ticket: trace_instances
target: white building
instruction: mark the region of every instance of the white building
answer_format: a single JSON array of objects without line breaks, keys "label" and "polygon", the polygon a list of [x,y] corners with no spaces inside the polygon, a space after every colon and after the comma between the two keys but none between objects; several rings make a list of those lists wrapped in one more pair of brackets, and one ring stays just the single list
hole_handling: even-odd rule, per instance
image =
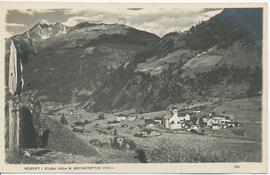
[{"label": "white building", "polygon": [[135,121],[137,118],[137,116],[135,115],[129,115],[128,118],[129,121]]},{"label": "white building", "polygon": [[196,111],[192,111],[192,112],[197,114],[201,112],[200,110],[194,110]]},{"label": "white building", "polygon": [[128,118],[126,116],[122,115],[116,115],[115,120],[118,121],[124,121]]},{"label": "white building", "polygon": [[211,118],[211,120],[210,118],[207,122],[207,127],[212,127],[213,124],[218,124],[218,121]]},{"label": "white building", "polygon": [[211,126],[212,130],[219,130],[221,127],[219,125],[215,124],[214,124]]},{"label": "white building", "polygon": [[151,127],[153,127],[156,126],[152,123],[150,123],[145,126],[149,128]]},{"label": "white building", "polygon": [[178,117],[178,113],[177,109],[174,109],[173,111],[173,115],[172,116],[169,120],[169,124],[174,123],[180,123],[180,118]]},{"label": "white building", "polygon": [[181,116],[179,117],[180,121],[184,121],[185,120],[185,116]]},{"label": "white building", "polygon": [[164,117],[164,124],[165,128],[168,128],[172,130],[176,130],[182,128],[181,122],[179,117],[178,116],[178,112],[176,108],[175,110],[174,108],[173,113],[171,117],[167,115],[167,116]]},{"label": "white building", "polygon": [[188,114],[185,115],[185,120],[188,121],[190,121],[190,115]]},{"label": "white building", "polygon": [[177,130],[182,128],[182,125],[179,123],[173,123],[169,125],[169,128],[172,130]]}]

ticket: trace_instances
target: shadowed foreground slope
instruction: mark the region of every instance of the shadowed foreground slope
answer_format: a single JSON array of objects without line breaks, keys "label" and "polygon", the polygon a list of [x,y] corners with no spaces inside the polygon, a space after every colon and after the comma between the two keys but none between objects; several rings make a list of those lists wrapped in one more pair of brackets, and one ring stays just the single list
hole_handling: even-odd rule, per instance
[{"label": "shadowed foreground slope", "polygon": [[48,143],[47,147],[54,150],[59,151],[66,153],[70,153],[79,155],[92,156],[98,156],[99,154],[96,149],[96,148],[86,143],[78,137],[68,129],[63,126],[57,121],[56,120],[49,117],[45,117],[47,118],[43,121],[45,122],[44,124],[48,127],[49,131]]}]

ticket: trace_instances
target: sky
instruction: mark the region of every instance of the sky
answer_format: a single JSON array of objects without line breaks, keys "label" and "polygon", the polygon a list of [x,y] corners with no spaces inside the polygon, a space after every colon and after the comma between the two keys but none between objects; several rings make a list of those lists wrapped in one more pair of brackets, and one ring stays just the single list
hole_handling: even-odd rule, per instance
[{"label": "sky", "polygon": [[78,9],[20,9],[8,10],[6,16],[6,38],[26,31],[39,21],[44,20],[50,23],[60,22],[68,26],[73,26],[81,22],[104,23],[115,23],[124,24],[135,28],[153,33],[161,37],[170,32],[178,31],[182,32],[188,30],[192,26],[197,24],[201,21],[205,21],[223,10],[214,8],[210,9],[195,7],[197,8],[178,8],[170,7],[162,8],[158,7],[136,8],[119,8],[115,7],[111,8],[98,8]]}]

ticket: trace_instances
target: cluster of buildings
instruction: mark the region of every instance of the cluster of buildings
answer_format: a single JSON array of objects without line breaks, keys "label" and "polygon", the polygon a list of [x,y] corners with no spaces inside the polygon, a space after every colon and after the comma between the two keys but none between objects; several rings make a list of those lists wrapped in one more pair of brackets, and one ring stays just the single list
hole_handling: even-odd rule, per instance
[{"label": "cluster of buildings", "polygon": [[208,127],[214,130],[220,129],[223,128],[231,128],[240,126],[240,123],[234,120],[233,120],[228,116],[214,116],[210,113],[205,115],[198,115],[202,112],[200,110],[196,110],[192,111],[192,114],[180,114],[179,116],[178,109],[174,108],[171,113],[166,115],[162,117],[157,117],[153,119],[145,119],[145,124],[148,128],[152,127],[156,125],[161,125],[166,128],[173,130],[199,131],[199,129],[204,127]]},{"label": "cluster of buildings", "polygon": [[[144,118],[144,123],[141,128],[138,126],[142,130],[138,133],[135,134],[135,136],[140,137],[158,136],[161,135],[161,132],[152,128],[152,127],[159,126],[166,128],[176,133],[179,132],[192,132],[200,134],[204,134],[205,131],[204,128],[209,128],[213,130],[216,130],[224,128],[232,128],[240,126],[239,122],[232,119],[234,117],[224,114],[206,113],[204,111],[191,109],[184,111],[187,113],[181,113],[174,107],[169,114],[163,116],[155,117],[150,117]],[[138,120],[138,115],[135,113],[126,114],[122,113],[114,113],[115,120],[107,122],[111,125],[115,124],[120,125],[124,121],[133,121]],[[121,126],[121,128],[128,128],[128,125],[124,123]],[[142,124],[137,124],[140,125]]]},{"label": "cluster of buildings", "polygon": [[149,129],[147,129],[147,128],[143,130],[138,133],[137,133],[133,136],[138,137],[145,137],[158,136],[162,134],[158,131]]},{"label": "cluster of buildings", "polygon": [[136,120],[138,116],[136,115],[138,114],[134,114],[134,113],[126,115],[127,114],[123,114],[119,113],[121,114],[116,114],[115,117],[115,121],[119,121],[117,122],[128,120],[128,121],[132,121]]},{"label": "cluster of buildings", "polygon": [[223,116],[219,117],[214,117],[207,119],[206,120],[206,126],[209,127],[214,130],[224,128],[230,128],[239,127],[240,125],[240,123],[231,119],[229,118],[231,117],[226,117]]}]

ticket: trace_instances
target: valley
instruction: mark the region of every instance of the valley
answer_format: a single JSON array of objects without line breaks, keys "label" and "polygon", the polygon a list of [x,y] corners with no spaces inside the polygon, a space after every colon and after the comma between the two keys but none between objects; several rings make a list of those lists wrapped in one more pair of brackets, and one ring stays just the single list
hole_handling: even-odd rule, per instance
[{"label": "valley", "polygon": [[[185,31],[176,31],[160,36],[122,24],[115,24],[81,22],[73,26],[66,26],[60,23],[49,24],[41,20],[23,33],[6,39],[6,75],[9,70],[9,57],[14,51],[9,49],[8,45],[12,45],[16,50],[16,55],[22,66],[23,91],[19,99],[21,103],[20,115],[22,142],[28,139],[34,143],[21,147],[19,158],[15,159],[7,155],[7,161],[23,164],[32,163],[48,164],[63,163],[173,163],[242,162],[261,162],[262,156],[262,98],[265,94],[263,90],[262,41],[262,9],[243,9],[231,8],[223,10],[206,21],[202,21]],[[8,88],[8,75],[6,77],[6,88]],[[6,102],[6,114],[8,114],[8,106]],[[7,100],[11,95],[7,92]],[[6,115],[6,125],[9,117]],[[243,27],[243,18],[246,22]]]},{"label": "valley", "polygon": [[[195,104],[191,109],[197,106],[207,106],[202,112],[213,111],[220,113],[226,113],[234,116],[235,119],[241,123],[240,127],[215,130],[205,127],[205,134],[199,134],[188,132],[173,132],[159,124],[149,127],[145,125],[145,119],[158,117],[162,117],[169,113],[169,110],[138,114],[136,120],[132,121],[127,120],[112,124],[107,123],[115,119],[116,114],[108,113],[103,113],[101,119],[99,119],[100,113],[92,113],[80,111],[73,106],[63,106],[53,113],[49,113],[51,117],[61,124],[61,119],[63,115],[68,123],[60,125],[67,128],[88,145],[93,145],[103,156],[94,157],[87,157],[83,155],[77,155],[58,152],[51,150],[44,154],[38,155],[33,154],[31,158],[25,158],[22,163],[28,162],[33,163],[37,160],[43,163],[116,163],[121,162],[136,163],[140,162],[138,150],[143,150],[145,159],[148,163],[169,162],[237,162],[241,161],[250,162],[256,162],[261,160],[261,131],[260,127],[261,123],[261,114],[260,109],[256,108],[261,102],[259,97],[225,100],[217,103]],[[136,149],[124,148],[116,148],[112,146],[111,140],[119,137],[134,141]],[[142,137],[136,137],[135,134],[147,129],[158,131],[161,135]],[[47,103],[44,109],[50,111],[56,108],[54,104]],[[187,112],[186,107],[179,107],[187,105],[178,103],[179,109],[183,113]],[[74,123],[78,123],[77,127],[83,130],[74,130]],[[25,149],[31,153],[37,152],[37,150],[30,149],[30,150]],[[86,125],[79,125],[83,122],[88,121]]]}]

